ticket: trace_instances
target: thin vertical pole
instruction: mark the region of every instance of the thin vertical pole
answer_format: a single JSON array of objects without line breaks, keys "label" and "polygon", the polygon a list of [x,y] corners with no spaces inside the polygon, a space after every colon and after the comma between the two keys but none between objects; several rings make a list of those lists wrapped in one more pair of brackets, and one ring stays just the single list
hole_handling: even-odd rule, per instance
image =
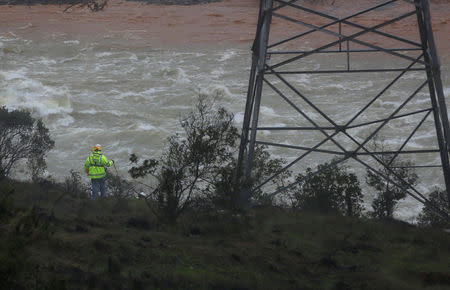
[{"label": "thin vertical pole", "polygon": [[425,27],[427,35],[428,45],[428,50],[430,55],[431,61],[431,72],[433,76],[433,80],[435,87],[444,130],[444,135],[447,147],[447,150],[449,150],[450,140],[450,129],[446,106],[445,102],[445,98],[442,84],[440,68],[440,61],[437,53],[437,49],[435,43],[431,23],[431,18],[430,13],[429,0],[423,0],[423,11]]},{"label": "thin vertical pole", "polygon": [[350,47],[349,40],[347,40],[347,54],[346,52],[347,60],[347,70],[350,71]]},{"label": "thin vertical pole", "polygon": [[244,209],[248,208],[251,188],[250,189],[251,173],[253,165],[254,153],[260,106],[261,102],[262,89],[267,48],[272,11],[273,1],[271,0],[260,0],[264,3],[260,5],[260,16],[262,21],[259,22],[260,28],[258,38],[255,43],[258,49],[257,61],[255,70],[256,72],[256,79],[254,100],[252,109],[251,128],[249,128],[250,133],[250,137],[248,145],[247,155],[245,158],[246,162],[244,164],[244,184],[245,188],[241,191],[241,205]]},{"label": "thin vertical pole", "polygon": [[[444,178],[449,205],[450,207],[450,169],[448,151],[448,136],[445,131],[448,126],[448,118],[444,100],[438,101],[439,97],[436,96],[437,91],[435,85],[438,82],[441,86],[442,91],[442,84],[440,79],[439,64],[437,57],[436,47],[430,48],[430,36],[432,36],[431,25],[429,15],[429,6],[428,0],[415,0],[417,16],[424,57],[426,64],[426,70],[430,95],[433,109],[433,114],[435,122],[436,132],[439,146]],[[433,72],[438,72],[437,75]],[[434,46],[434,40],[432,41]]]},{"label": "thin vertical pole", "polygon": [[247,97],[242,129],[240,145],[236,170],[235,180],[234,181],[235,185],[235,189],[238,189],[239,185],[241,181],[242,173],[242,164],[244,161],[245,152],[247,151],[248,140],[249,126],[251,118],[253,104],[254,98],[254,92],[255,74],[257,61],[257,57],[253,54],[252,61],[252,66],[250,74],[248,89],[247,93]]},{"label": "thin vertical pole", "polygon": [[260,2],[260,7],[258,19],[258,25],[256,31],[255,39],[252,48],[252,63],[249,80],[246,103],[244,114],[243,125],[242,129],[240,145],[237,162],[234,183],[234,189],[239,191],[243,176],[242,177],[243,169],[243,164],[246,160],[245,154],[247,150],[248,142],[249,128],[252,115],[252,111],[254,103],[255,89],[254,91],[255,83],[256,69],[257,67],[259,50],[258,49],[258,43],[263,21],[264,1],[262,0]]}]

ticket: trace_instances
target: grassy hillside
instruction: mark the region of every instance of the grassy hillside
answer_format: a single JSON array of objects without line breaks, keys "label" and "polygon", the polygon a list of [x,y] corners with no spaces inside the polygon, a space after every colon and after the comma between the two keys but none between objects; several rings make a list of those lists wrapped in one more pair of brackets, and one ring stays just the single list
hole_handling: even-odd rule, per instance
[{"label": "grassy hillside", "polygon": [[400,222],[380,222],[304,212],[295,213],[275,208],[255,209],[247,218],[225,213],[186,213],[176,226],[157,225],[143,199],[119,200],[111,198],[95,201],[64,196],[54,203],[61,195],[61,189],[52,185],[41,186],[7,181],[0,185],[3,198],[8,187],[16,190],[11,194],[15,207],[12,211],[6,197],[1,200],[4,209],[10,209],[7,214],[3,211],[0,227],[0,289],[7,289],[450,289],[450,234],[441,231],[420,229]]}]

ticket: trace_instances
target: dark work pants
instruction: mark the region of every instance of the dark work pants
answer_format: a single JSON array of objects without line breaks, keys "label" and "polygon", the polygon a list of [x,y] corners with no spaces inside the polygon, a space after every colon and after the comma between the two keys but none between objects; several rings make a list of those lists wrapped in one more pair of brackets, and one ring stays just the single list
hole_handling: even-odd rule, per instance
[{"label": "dark work pants", "polygon": [[91,179],[92,185],[92,199],[97,200],[98,198],[98,193],[100,189],[101,194],[101,198],[105,198],[106,196],[106,191],[105,178],[97,178],[95,179]]}]

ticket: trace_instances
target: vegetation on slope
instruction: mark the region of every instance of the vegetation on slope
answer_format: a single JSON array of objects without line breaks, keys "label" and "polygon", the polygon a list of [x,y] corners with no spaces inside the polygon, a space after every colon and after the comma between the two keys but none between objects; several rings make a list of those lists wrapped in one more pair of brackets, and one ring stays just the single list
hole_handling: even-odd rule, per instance
[{"label": "vegetation on slope", "polygon": [[63,194],[63,188],[55,184],[37,185],[4,179],[1,184],[2,194],[8,187],[16,190],[3,200],[11,199],[7,211],[2,211],[0,230],[2,238],[0,242],[0,288],[5,289],[425,289],[448,289],[450,285],[450,234],[439,230],[418,228],[401,222],[372,220],[303,211],[299,212],[273,207],[257,208],[244,216],[225,212],[194,212],[187,210],[180,216],[176,225],[160,225],[152,215],[143,199],[108,198],[98,201]]},{"label": "vegetation on slope", "polygon": [[[368,215],[362,212],[361,188],[355,175],[342,168],[318,165],[319,172],[309,179],[300,174],[295,177],[299,183],[288,193],[291,203],[277,202],[261,190],[255,190],[244,199],[239,194],[243,186],[251,187],[280,169],[284,160],[271,158],[263,146],[256,147],[254,167],[249,184],[233,184],[236,162],[237,129],[233,125],[233,115],[202,96],[192,112],[179,121],[183,132],[167,138],[166,150],[159,159],[150,159],[140,162],[135,154],[129,158],[135,166],[129,171],[133,178],[151,175],[155,180],[148,195],[136,195],[133,183],[111,175],[106,179],[111,197],[96,201],[89,199],[89,188],[74,170],[62,184],[42,176],[46,152],[54,145],[42,121],[32,119],[27,112],[3,109],[0,124],[4,128],[0,148],[0,223],[0,289],[423,289],[444,289],[450,287],[450,235],[441,229],[448,226],[446,193],[435,190],[420,217],[421,225],[438,227],[438,230],[420,228],[394,220],[391,214],[395,209],[394,199],[401,199],[405,186],[387,187],[375,180],[379,194],[383,194],[383,207],[373,204],[374,213],[381,207],[382,215]],[[33,183],[13,181],[9,175],[12,165],[23,159],[27,160]],[[11,159],[11,148],[29,143],[30,150]],[[273,179],[273,186],[282,187],[291,174],[287,172]]]}]

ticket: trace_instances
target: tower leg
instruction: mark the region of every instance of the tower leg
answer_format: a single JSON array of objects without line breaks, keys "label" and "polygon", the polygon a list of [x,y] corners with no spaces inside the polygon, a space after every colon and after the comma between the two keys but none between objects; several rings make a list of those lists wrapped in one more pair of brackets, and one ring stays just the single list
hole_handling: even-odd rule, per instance
[{"label": "tower leg", "polygon": [[449,205],[450,207],[450,178],[449,151],[450,139],[449,123],[442,85],[440,69],[440,64],[434,39],[432,30],[429,4],[429,0],[416,0],[416,9],[419,28],[425,60],[427,64],[426,69],[427,74],[429,91],[432,104],[436,130],[439,147],[444,178]]},{"label": "tower leg", "polygon": [[[240,191],[241,205],[242,208],[248,208],[250,200],[251,184],[251,173],[253,165],[255,141],[261,100],[264,70],[271,19],[271,11],[273,4],[273,0],[261,0],[260,5],[260,9],[257,32],[253,48],[253,55],[252,66],[249,83],[247,97],[246,106],[242,131],[240,148],[238,158],[235,183]],[[244,188],[240,188],[241,183]]]}]

